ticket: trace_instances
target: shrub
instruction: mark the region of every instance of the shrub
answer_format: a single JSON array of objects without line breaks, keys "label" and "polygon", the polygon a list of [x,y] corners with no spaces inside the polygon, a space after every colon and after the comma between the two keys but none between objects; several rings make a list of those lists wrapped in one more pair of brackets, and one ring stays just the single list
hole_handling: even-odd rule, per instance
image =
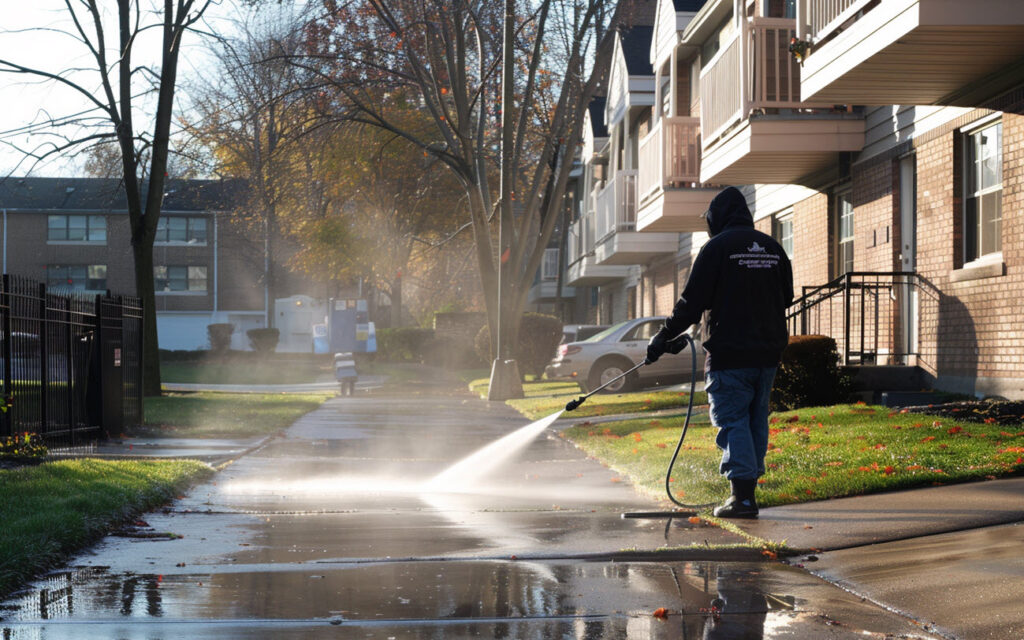
[{"label": "shrub", "polygon": [[258,328],[248,330],[246,333],[250,341],[250,345],[254,351],[265,354],[274,352],[278,343],[280,334],[279,330],[275,328]]},{"label": "shrub", "polygon": [[400,328],[383,328],[377,330],[376,335],[378,357],[384,361],[395,362],[422,362],[427,351],[434,339],[434,330],[428,328],[408,327]]},{"label": "shrub", "polygon": [[[42,459],[48,454],[48,450],[42,439],[38,434],[25,432],[6,437],[0,443],[0,458],[23,459]],[[6,413],[6,406],[4,410]]]},{"label": "shrub", "polygon": [[[542,375],[545,367],[555,355],[562,333],[562,322],[555,316],[530,312],[523,315],[520,326],[518,342],[513,351],[513,357],[516,361],[522,375],[531,374],[538,376]],[[474,344],[477,355],[486,362],[490,362],[494,359],[491,353],[489,327],[485,325],[477,334]]]},{"label": "shrub", "polygon": [[211,351],[218,354],[226,352],[231,347],[231,342],[235,327],[230,323],[216,323],[207,325],[208,337]]},{"label": "shrub", "polygon": [[784,350],[772,392],[772,409],[778,411],[793,410],[801,407],[831,405],[848,399],[852,386],[851,378],[842,372],[838,366],[839,358],[835,340],[825,335],[790,335],[788,346]]}]

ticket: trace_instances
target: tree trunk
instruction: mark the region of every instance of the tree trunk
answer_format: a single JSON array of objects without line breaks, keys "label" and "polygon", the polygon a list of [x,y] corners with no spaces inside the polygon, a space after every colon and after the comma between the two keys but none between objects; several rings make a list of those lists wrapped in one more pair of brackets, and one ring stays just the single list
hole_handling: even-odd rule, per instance
[{"label": "tree trunk", "polygon": [[398,275],[394,280],[391,287],[391,319],[392,327],[397,328],[402,326],[402,276]]},{"label": "tree trunk", "polygon": [[143,392],[145,396],[161,396],[161,379],[155,303],[155,291],[152,243],[140,242],[133,242],[133,254],[135,266],[136,295],[142,300],[143,314]]}]

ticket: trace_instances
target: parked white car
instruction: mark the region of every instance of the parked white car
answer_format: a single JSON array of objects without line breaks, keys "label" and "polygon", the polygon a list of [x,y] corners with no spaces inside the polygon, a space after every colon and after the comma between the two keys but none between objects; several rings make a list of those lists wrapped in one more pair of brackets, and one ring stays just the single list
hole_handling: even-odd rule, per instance
[{"label": "parked white car", "polygon": [[[564,344],[559,347],[558,354],[545,369],[546,377],[555,380],[575,380],[585,394],[628,370],[646,357],[647,345],[650,339],[663,325],[665,317],[644,317],[617,324],[585,340]],[[685,351],[678,355],[666,354],[655,363],[640,368],[635,372],[604,389],[604,393],[619,393],[657,382],[676,384],[690,381],[692,362],[690,354]],[[702,380],[705,356],[694,324],[687,332],[693,337],[697,351],[697,378]]]}]

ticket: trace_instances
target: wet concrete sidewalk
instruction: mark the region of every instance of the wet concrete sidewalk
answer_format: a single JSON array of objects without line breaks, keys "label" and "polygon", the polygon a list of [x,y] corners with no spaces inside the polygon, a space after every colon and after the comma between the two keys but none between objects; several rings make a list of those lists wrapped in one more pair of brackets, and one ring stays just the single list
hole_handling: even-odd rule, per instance
[{"label": "wet concrete sidewalk", "polygon": [[[534,441],[518,459],[460,493],[424,493],[420,484],[473,450],[524,425],[525,421],[506,407],[464,397],[426,394],[335,399],[301,419],[282,436],[246,456],[160,513],[148,515],[136,531],[109,539],[1,605],[3,639],[97,638],[101,639],[377,637],[381,638],[492,637],[543,638],[774,638],[935,637],[907,619],[843,591],[798,568],[777,563],[710,561],[700,549],[656,555],[637,553],[669,547],[737,542],[738,538],[720,529],[677,519],[667,529],[662,521],[620,519],[623,510],[648,510],[661,506],[638,496],[626,482],[551,433]],[[660,607],[670,612],[666,621],[651,616]]]}]

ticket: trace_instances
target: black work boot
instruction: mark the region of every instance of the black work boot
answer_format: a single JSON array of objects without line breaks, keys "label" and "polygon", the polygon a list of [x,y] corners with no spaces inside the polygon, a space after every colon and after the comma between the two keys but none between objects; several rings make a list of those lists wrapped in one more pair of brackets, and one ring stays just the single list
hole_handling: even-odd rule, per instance
[{"label": "black work boot", "polygon": [[757,479],[735,479],[730,481],[732,486],[732,494],[723,504],[713,510],[713,516],[727,518],[756,518],[758,514],[758,507],[754,495]]}]

